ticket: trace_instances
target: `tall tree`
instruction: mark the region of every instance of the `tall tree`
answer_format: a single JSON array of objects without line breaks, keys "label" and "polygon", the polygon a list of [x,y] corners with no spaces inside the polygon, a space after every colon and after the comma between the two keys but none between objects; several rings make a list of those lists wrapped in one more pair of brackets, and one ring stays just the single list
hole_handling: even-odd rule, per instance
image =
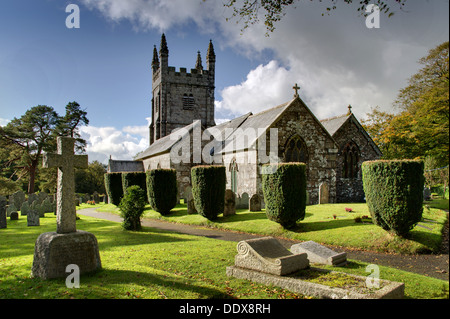
[{"label": "tall tree", "polygon": [[[56,148],[56,136],[67,135],[70,129],[75,133],[77,126],[86,122],[82,119],[78,120],[70,116],[60,117],[52,107],[43,105],[39,105],[30,109],[23,115],[19,118],[15,118],[5,126],[0,128],[0,146],[10,149],[6,161],[2,161],[2,165],[6,165],[11,168],[13,165],[15,171],[21,171],[22,175],[26,175],[29,177],[28,186],[28,193],[33,193],[35,190],[35,181],[37,171],[43,152],[54,152]],[[78,145],[81,150],[86,142],[78,138]],[[69,113],[71,108],[66,108]],[[82,112],[78,116],[83,117]],[[75,127],[73,123],[77,123]]]},{"label": "tall tree", "polygon": [[404,112],[409,113],[414,120],[411,130],[414,134],[418,142],[418,146],[423,150],[421,157],[430,156],[435,157],[439,165],[448,165],[449,141],[449,42],[447,41],[430,50],[428,55],[418,61],[423,67],[414,75],[409,80],[408,86],[401,90],[395,104]]},{"label": "tall tree", "polygon": [[397,114],[391,114],[374,109],[363,123],[368,132],[380,147],[386,159],[401,158],[422,158],[431,157],[435,159],[437,166],[444,166],[449,164],[449,54],[449,42],[445,42],[430,51],[428,55],[418,62],[424,66],[418,72],[409,79],[408,86],[400,90],[395,106],[401,111]]}]

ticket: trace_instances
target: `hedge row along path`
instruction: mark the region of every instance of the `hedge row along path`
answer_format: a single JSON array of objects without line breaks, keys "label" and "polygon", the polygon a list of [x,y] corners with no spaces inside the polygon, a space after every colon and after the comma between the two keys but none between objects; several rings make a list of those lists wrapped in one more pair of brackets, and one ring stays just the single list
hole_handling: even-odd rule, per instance
[{"label": "hedge row along path", "polygon": [[[406,255],[387,254],[374,252],[361,251],[347,248],[343,249],[338,247],[329,247],[338,252],[347,252],[347,257],[351,259],[395,268],[443,280],[449,280],[449,252],[448,221],[444,233],[442,252],[438,254]],[[142,221],[142,226],[180,233],[211,238],[221,240],[238,242],[244,240],[261,237],[261,235],[255,235],[251,234],[220,230],[206,228],[144,218]],[[111,213],[97,212],[95,207],[77,211],[77,214],[85,216],[117,222],[122,222],[122,217]],[[286,248],[290,248],[294,244],[300,242],[294,240],[278,239]]]}]

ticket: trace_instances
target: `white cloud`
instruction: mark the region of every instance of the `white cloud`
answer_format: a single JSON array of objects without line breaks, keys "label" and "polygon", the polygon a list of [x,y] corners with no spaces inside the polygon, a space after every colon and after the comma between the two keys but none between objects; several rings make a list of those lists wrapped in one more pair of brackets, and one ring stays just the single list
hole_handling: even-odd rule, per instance
[{"label": "white cloud", "polygon": [[[300,1],[296,9],[290,8],[284,18],[276,26],[276,31],[266,38],[266,28],[262,22],[249,28],[241,35],[242,24],[235,24],[236,20],[226,21],[232,12],[223,8],[223,1],[183,0],[82,0],[89,8],[98,10],[112,21],[129,20],[139,29],[154,29],[160,31],[194,22],[202,32],[217,32],[221,49],[230,48],[252,59],[262,57],[267,50],[272,53],[271,60],[263,63],[249,72],[246,80],[221,90],[222,100],[216,101],[217,113],[223,118],[248,112],[257,112],[290,100],[293,95],[292,86],[297,82],[302,88],[299,94],[319,119],[344,113],[350,103],[358,117],[363,117],[372,107],[379,106],[385,110],[391,110],[391,105],[400,89],[406,84],[406,80],[419,69],[417,60],[426,54],[428,50],[448,38],[448,18],[444,13],[449,1],[412,1],[407,3],[404,11],[396,13],[392,18],[381,15],[381,29],[366,29],[364,18],[356,13],[357,4],[349,5],[341,3],[330,15],[321,16],[327,5],[318,1]],[[138,132],[134,129],[127,128],[127,132]],[[144,135],[144,130],[139,134]]]},{"label": "white cloud", "polygon": [[277,61],[274,60],[265,65],[260,65],[249,73],[245,81],[238,85],[227,87],[221,92],[222,100],[216,103],[216,107],[219,112],[226,110],[238,115],[250,112],[256,113],[285,102],[289,91],[292,98],[294,91],[290,89],[294,84],[295,80],[292,73],[286,69],[278,65]]},{"label": "white cloud", "polygon": [[[96,160],[106,164],[111,155],[112,159],[121,160],[132,160],[135,155],[148,147],[149,143],[148,138],[140,136],[143,131],[140,127],[139,129],[129,127],[126,129],[130,132],[125,132],[125,129],[121,131],[113,127],[97,127],[89,126],[80,128],[81,133],[81,137],[87,141],[86,151],[89,156],[89,162]],[[131,130],[133,134],[130,133]]]},{"label": "white cloud", "polygon": [[10,121],[11,120],[0,118],[0,126],[6,126]]},{"label": "white cloud", "polygon": [[156,29],[160,31],[166,30],[175,25],[182,25],[187,22],[194,21],[200,28],[207,29],[213,26],[212,19],[216,18],[217,9],[221,7],[217,5],[218,1],[210,1],[196,0],[192,1],[180,0],[126,0],[80,0],[89,8],[98,10],[109,19],[118,22],[124,19],[128,20],[134,24],[135,28],[147,30],[150,29]]}]

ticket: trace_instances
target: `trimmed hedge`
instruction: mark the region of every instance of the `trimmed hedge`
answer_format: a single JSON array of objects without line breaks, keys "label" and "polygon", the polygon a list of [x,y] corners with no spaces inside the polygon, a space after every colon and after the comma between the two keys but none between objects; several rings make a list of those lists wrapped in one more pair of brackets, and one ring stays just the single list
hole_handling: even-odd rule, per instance
[{"label": "trimmed hedge", "polygon": [[176,206],[178,198],[177,197],[178,193],[177,186],[177,179],[176,170],[172,169],[158,169],[154,170],[148,171],[146,175],[148,200],[152,209],[158,212],[162,215],[167,215]]},{"label": "trimmed hedge", "polygon": [[146,193],[141,187],[135,185],[130,187],[126,190],[125,194],[120,203],[119,206],[123,220],[122,227],[126,230],[141,230],[141,217],[144,211],[147,202]]},{"label": "trimmed hedge", "polygon": [[395,160],[389,161],[382,160],[374,161],[364,162],[362,166],[363,185],[366,196],[366,201],[374,223],[379,226],[388,231],[392,231],[399,236],[404,236],[422,219],[423,207],[424,165],[423,161],[407,160]]},{"label": "trimmed hedge", "polygon": [[132,186],[138,186],[142,189],[143,189],[145,193],[147,193],[146,178],[146,173],[144,172],[123,172],[122,175],[122,185],[124,194],[125,194],[127,189]]},{"label": "trimmed hedge", "polygon": [[307,196],[306,191],[306,165],[303,163],[282,163],[280,164],[267,164],[263,166],[262,173],[262,186],[264,195],[266,212],[268,219],[280,224],[285,228],[289,229],[295,226],[297,221],[305,219],[306,203]]},{"label": "trimmed hedge", "polygon": [[109,203],[111,203],[114,205],[118,206],[124,194],[123,190],[122,181],[122,173],[106,173],[104,176],[106,193],[109,199]]},{"label": "trimmed hedge", "polygon": [[219,214],[223,214],[225,201],[226,175],[226,171],[224,166],[196,166],[191,169],[192,192],[196,209],[198,213],[209,220],[215,220]]}]

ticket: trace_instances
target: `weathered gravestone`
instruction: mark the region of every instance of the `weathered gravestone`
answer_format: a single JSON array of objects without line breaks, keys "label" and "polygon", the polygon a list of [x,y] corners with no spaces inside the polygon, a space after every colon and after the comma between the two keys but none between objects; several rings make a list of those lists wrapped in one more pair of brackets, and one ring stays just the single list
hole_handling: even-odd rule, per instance
[{"label": "weathered gravestone", "polygon": [[258,194],[254,194],[250,199],[249,204],[249,210],[252,212],[256,212],[261,211],[261,199],[259,195]]},{"label": "weathered gravestone", "polygon": [[239,268],[254,270],[259,272],[281,276],[287,275],[309,267],[309,261],[306,254],[297,254],[295,255],[288,250],[275,239],[271,237],[253,239],[239,242],[237,246],[238,253],[235,257],[235,266]]},{"label": "weathered gravestone", "polygon": [[319,189],[319,204],[328,204],[329,202],[329,187],[328,183],[324,182],[320,184]]},{"label": "weathered gravestone", "polygon": [[347,253],[338,253],[313,241],[309,241],[302,243],[293,245],[290,249],[292,253],[297,254],[301,254],[306,253],[311,263],[316,263],[329,265],[336,266],[342,266],[346,265],[347,261]]},{"label": "weathered gravestone", "polygon": [[57,142],[58,150],[57,154],[44,154],[43,166],[46,168],[58,167],[57,206],[56,205],[57,223],[57,231],[48,233],[41,234],[36,242],[32,272],[32,276],[44,279],[63,278],[67,276],[65,268],[69,265],[78,265],[81,274],[95,271],[101,267],[101,263],[98,248],[98,243],[96,237],[90,233],[76,230],[76,209],[73,198],[75,185],[74,180],[74,168],[88,168],[88,159],[87,155],[74,155],[74,139],[66,137],[58,137]]},{"label": "weathered gravestone", "polygon": [[40,220],[39,211],[33,208],[31,208],[28,210],[27,217],[27,226],[30,227],[40,226]]},{"label": "weathered gravestone", "polygon": [[30,205],[29,205],[28,201],[26,201],[22,204],[21,209],[21,215],[23,216],[27,216],[30,209]]},{"label": "weathered gravestone", "polygon": [[1,196],[0,197],[0,229],[1,229],[7,228],[7,224],[6,207],[7,201],[5,197]]},{"label": "weathered gravestone", "polygon": [[193,187],[190,186],[186,187],[184,192],[186,200],[188,214],[197,214],[197,210],[196,210],[193,196],[192,192],[192,188]]},{"label": "weathered gravestone", "polygon": [[234,215],[236,214],[236,197],[233,191],[229,189],[228,188],[225,192],[225,202],[223,215],[224,217]]},{"label": "weathered gravestone", "polygon": [[10,220],[14,221],[19,220],[19,214],[16,210],[15,212],[11,212],[10,216]]},{"label": "weathered gravestone", "polygon": [[249,207],[249,195],[246,193],[242,193],[240,197],[237,197],[236,202],[236,208],[241,209],[248,209]]},{"label": "weathered gravestone", "polygon": [[424,200],[430,200],[431,198],[431,194],[432,194],[430,189],[426,187],[425,187],[423,191],[423,196]]},{"label": "weathered gravestone", "polygon": [[11,213],[17,211],[17,209],[15,205],[16,204],[10,203],[11,204],[7,206],[6,212],[8,217],[10,217]]}]

